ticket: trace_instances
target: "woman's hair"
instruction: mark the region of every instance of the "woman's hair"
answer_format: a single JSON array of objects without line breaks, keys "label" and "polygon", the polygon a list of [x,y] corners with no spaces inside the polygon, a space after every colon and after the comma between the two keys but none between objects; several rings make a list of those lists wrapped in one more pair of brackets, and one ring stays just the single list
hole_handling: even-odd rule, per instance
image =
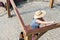
[{"label": "woman's hair", "polygon": [[[38,20],[45,21],[42,17],[41,18],[37,18]],[[34,19],[34,18],[33,17],[33,19]]]},{"label": "woman's hair", "polygon": [[39,20],[44,21],[44,19],[42,18],[36,18]]}]

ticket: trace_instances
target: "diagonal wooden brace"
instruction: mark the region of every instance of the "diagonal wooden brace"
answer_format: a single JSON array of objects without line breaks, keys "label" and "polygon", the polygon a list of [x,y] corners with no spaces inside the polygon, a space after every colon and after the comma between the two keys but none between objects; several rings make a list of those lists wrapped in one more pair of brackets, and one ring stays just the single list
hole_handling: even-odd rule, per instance
[{"label": "diagonal wooden brace", "polygon": [[33,30],[33,29],[27,31],[26,35],[27,33],[27,35],[32,34],[43,32],[56,28],[60,27],[60,23],[56,23],[42,28],[38,28]]}]

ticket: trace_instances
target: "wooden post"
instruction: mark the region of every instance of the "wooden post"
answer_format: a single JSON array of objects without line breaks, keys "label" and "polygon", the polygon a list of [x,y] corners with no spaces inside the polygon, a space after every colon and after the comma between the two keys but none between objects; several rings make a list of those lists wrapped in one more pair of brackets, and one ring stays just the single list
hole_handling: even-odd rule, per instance
[{"label": "wooden post", "polygon": [[32,40],[32,35],[24,35],[24,40]]},{"label": "wooden post", "polygon": [[53,6],[54,0],[50,0],[50,8],[54,7]]},{"label": "wooden post", "polygon": [[8,2],[6,3],[7,9],[8,17],[11,17],[10,10],[9,0],[5,0]]},{"label": "wooden post", "polygon": [[43,34],[47,32],[47,31],[43,32],[40,32],[40,34],[38,34],[38,36],[36,40],[40,38]]}]

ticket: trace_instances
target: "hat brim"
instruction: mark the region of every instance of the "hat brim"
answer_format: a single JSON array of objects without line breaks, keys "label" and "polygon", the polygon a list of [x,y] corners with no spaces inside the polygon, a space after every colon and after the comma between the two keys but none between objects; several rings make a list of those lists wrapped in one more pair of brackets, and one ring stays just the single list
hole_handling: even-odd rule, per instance
[{"label": "hat brim", "polygon": [[46,12],[45,11],[41,11],[42,13],[42,14],[38,16],[36,15],[34,15],[34,18],[40,18],[45,16],[46,14]]}]

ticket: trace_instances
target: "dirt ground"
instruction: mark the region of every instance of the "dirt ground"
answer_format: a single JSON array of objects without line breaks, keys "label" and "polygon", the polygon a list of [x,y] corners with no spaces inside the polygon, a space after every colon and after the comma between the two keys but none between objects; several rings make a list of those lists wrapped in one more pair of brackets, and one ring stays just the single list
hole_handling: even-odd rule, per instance
[{"label": "dirt ground", "polygon": [[[29,3],[24,3],[17,6],[20,12],[25,24],[30,24],[31,21],[33,17],[35,11],[40,10],[45,10],[47,14],[46,15],[44,18],[46,21],[51,21],[60,22],[60,2],[59,1],[56,3],[54,3],[54,8],[50,9],[49,5],[49,1],[44,1],[46,2],[42,1],[36,1],[38,2],[34,1]],[[22,30],[20,26],[19,21],[16,15],[12,9],[11,11],[11,15],[13,15],[13,17],[12,18],[8,18],[7,11],[6,12],[5,8],[0,7],[0,40],[19,40],[19,35]],[[60,28],[57,28],[46,32],[43,36],[42,36],[37,40],[60,40]]]}]

